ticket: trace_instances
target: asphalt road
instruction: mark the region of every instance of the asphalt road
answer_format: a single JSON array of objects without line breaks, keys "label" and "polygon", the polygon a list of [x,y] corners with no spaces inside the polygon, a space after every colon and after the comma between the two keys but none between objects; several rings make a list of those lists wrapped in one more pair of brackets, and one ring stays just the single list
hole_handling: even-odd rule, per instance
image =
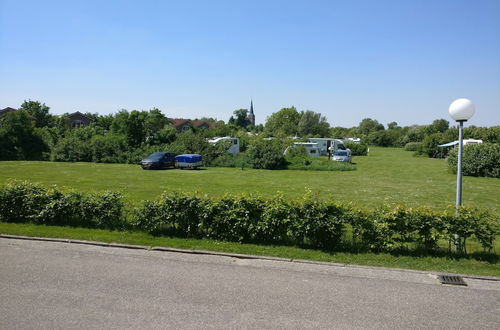
[{"label": "asphalt road", "polygon": [[467,287],[445,286],[440,284],[435,275],[417,272],[358,267],[347,267],[274,261],[237,259],[226,257],[104,247],[0,238],[0,329],[235,329],[266,329],[270,328],[293,329],[500,329],[500,282],[471,279],[466,279]]}]

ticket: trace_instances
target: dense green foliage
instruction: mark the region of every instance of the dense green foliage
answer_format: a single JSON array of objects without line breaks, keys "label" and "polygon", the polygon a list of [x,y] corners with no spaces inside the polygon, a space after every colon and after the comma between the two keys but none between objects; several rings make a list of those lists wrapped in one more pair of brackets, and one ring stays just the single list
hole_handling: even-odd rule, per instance
[{"label": "dense green foliage", "polygon": [[282,169],[286,167],[285,158],[283,154],[284,147],[282,142],[276,139],[267,140],[261,139],[254,142],[249,148],[248,153],[249,160],[253,168],[258,169]]},{"label": "dense green foliage", "polygon": [[109,192],[98,194],[88,194],[77,192],[68,192],[64,193],[55,188],[47,189],[25,182],[14,182],[0,188],[0,221],[21,223],[27,222],[50,225],[62,225],[93,228],[114,229],[124,229],[123,201],[120,194]]},{"label": "dense green foliage", "polygon": [[346,148],[350,149],[353,156],[364,156],[368,155],[368,145],[364,143],[356,143],[350,142],[346,142],[343,144],[347,147]]},{"label": "dense green foliage", "polygon": [[[496,143],[496,144],[485,143],[483,144],[479,144],[465,145],[463,149],[462,170],[463,175],[500,178],[500,144]],[[448,159],[448,166],[453,173],[457,172],[458,147],[455,147],[450,151]]]},{"label": "dense green foliage", "polygon": [[[401,206],[367,211],[349,205],[320,200],[309,192],[301,200],[290,200],[279,195],[269,199],[246,195],[226,195],[215,199],[188,194],[165,194],[153,201],[144,201],[141,206],[125,211],[120,194],[108,192],[103,194],[64,193],[56,188],[47,189],[25,182],[14,182],[0,188],[0,221],[21,223],[26,222],[40,224],[112,229],[128,228],[160,235],[170,235],[184,237],[205,237],[225,241],[282,243],[330,249],[348,249],[354,245],[360,249],[378,251],[414,247],[428,251],[438,250],[438,240],[443,239],[455,242],[461,253],[468,238],[474,237],[486,251],[491,249],[498,230],[499,220],[486,212],[473,209],[461,209],[458,216],[454,211],[440,212],[425,208],[409,208]],[[459,243],[454,240],[454,234],[460,234]],[[346,233],[351,232],[350,238]]]}]

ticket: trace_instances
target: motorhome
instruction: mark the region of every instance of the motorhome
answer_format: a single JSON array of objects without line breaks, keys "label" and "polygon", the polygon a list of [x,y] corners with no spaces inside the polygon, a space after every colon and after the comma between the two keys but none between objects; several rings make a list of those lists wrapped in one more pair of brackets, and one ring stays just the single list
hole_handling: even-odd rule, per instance
[{"label": "motorhome", "polygon": [[288,147],[285,151],[285,155],[287,153],[290,148],[295,148],[304,147],[306,150],[308,155],[312,157],[320,157],[320,153],[319,148],[317,143],[305,142],[294,142],[292,146]]},{"label": "motorhome", "polygon": [[240,149],[240,142],[239,138],[233,137],[216,137],[207,141],[212,144],[216,144],[221,141],[228,141],[232,142],[227,152],[233,155],[235,155],[239,153]]},{"label": "motorhome", "polygon": [[307,140],[311,143],[316,143],[318,146],[319,152],[321,156],[334,154],[333,153],[336,151],[341,150],[346,150],[346,148],[343,143],[343,141],[339,139],[329,138],[310,138]]}]

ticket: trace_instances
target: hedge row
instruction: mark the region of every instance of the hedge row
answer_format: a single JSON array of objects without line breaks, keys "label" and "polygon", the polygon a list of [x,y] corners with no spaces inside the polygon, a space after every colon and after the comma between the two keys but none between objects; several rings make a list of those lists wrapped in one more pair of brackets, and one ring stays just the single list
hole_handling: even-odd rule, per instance
[{"label": "hedge row", "polygon": [[[377,251],[407,246],[421,247],[429,250],[437,249],[437,240],[446,239],[454,242],[459,249],[463,249],[466,240],[473,235],[485,249],[491,249],[498,230],[498,220],[485,212],[474,209],[463,208],[458,216],[451,210],[440,212],[427,208],[409,208],[401,206],[370,211],[358,209],[351,205],[320,201],[308,193],[302,200],[289,200],[281,196],[270,199],[244,195],[238,196],[226,196],[215,199],[185,194],[165,194],[153,201],[144,201],[142,205],[126,212],[120,195],[110,192],[99,194],[63,193],[55,188],[47,189],[28,183],[15,182],[0,188],[0,222],[28,222],[51,225],[63,225],[113,229],[131,229],[161,235],[204,238],[241,242],[257,242],[305,245],[317,248],[330,248],[346,249],[354,243],[360,248]],[[460,240],[455,240],[455,234],[459,234]]]},{"label": "hedge row", "polygon": [[40,186],[25,182],[14,182],[0,188],[0,221],[7,222],[23,223],[28,222],[38,224],[68,226],[107,229],[123,229],[125,226],[122,197],[119,193],[108,192],[97,194],[86,194],[75,192],[62,192],[56,188],[45,189]]}]

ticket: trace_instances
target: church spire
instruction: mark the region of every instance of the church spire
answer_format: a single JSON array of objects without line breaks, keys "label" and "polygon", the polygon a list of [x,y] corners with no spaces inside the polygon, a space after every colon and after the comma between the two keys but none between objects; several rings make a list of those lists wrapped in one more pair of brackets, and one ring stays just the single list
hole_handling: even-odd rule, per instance
[{"label": "church spire", "polygon": [[252,126],[255,126],[255,117],[253,109],[253,100],[251,99],[250,111],[249,112],[247,116],[248,121],[250,122]]}]

